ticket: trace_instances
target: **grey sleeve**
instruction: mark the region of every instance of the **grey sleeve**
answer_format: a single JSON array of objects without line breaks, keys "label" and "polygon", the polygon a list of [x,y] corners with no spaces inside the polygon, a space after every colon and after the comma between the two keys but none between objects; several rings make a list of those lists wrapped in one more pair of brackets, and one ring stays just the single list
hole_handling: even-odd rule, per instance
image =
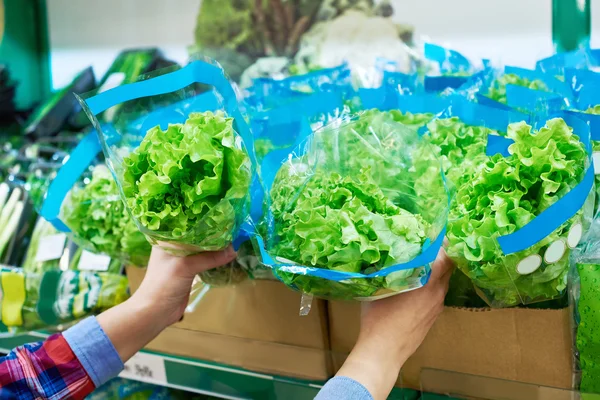
[{"label": "grey sleeve", "polygon": [[326,383],[316,396],[314,400],[373,400],[372,396],[364,386],[358,382],[350,378],[344,377],[334,377]]}]

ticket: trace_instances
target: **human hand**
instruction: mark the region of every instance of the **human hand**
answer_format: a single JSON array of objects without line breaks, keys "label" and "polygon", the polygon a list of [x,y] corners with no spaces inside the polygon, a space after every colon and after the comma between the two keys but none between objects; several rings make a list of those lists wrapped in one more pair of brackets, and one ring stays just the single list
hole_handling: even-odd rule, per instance
[{"label": "human hand", "polygon": [[363,384],[375,399],[385,399],[393,387],[402,365],[416,350],[422,342],[443,308],[444,298],[447,292],[454,265],[441,248],[432,268],[429,282],[422,288],[376,301],[363,303],[360,334],[357,342],[350,355],[337,375],[349,377]]},{"label": "human hand", "polygon": [[132,356],[167,327],[180,320],[186,308],[195,276],[201,272],[224,265],[233,260],[236,254],[231,246],[220,252],[206,252],[184,257],[176,257],[156,246],[153,249],[145,277],[138,289],[129,300],[105,312],[98,316],[98,321],[117,350],[123,362]]}]

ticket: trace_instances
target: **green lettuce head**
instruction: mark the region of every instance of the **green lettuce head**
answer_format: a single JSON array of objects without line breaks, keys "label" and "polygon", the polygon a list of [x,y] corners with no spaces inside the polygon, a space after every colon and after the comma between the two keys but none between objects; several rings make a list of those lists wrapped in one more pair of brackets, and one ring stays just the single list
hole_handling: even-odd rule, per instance
[{"label": "green lettuce head", "polygon": [[546,126],[535,132],[524,122],[509,125],[507,136],[515,141],[509,148],[510,157],[496,155],[487,159],[467,181],[457,187],[456,204],[450,211],[447,237],[449,241],[448,253],[457,263],[459,268],[470,277],[484,299],[492,306],[509,306],[553,299],[563,294],[566,288],[570,248],[574,247],[581,236],[583,215],[589,208],[588,201],[582,210],[548,236],[530,248],[516,253],[504,255],[497,241],[499,237],[513,233],[522,228],[542,212],[555,203],[578,184],[584,176],[588,156],[583,144],[562,118],[547,121]]},{"label": "green lettuce head", "polygon": [[[271,228],[266,241],[267,250],[274,259],[282,263],[298,265],[297,273],[279,269],[274,265],[274,272],[285,284],[309,294],[336,299],[363,299],[389,295],[422,286],[429,266],[398,271],[376,278],[352,277],[339,282],[311,275],[311,268],[366,275],[413,259],[420,254],[425,243],[436,238],[445,224],[448,199],[439,161],[432,165],[438,172],[429,178],[429,192],[415,184],[427,170],[413,168],[416,157],[425,153],[422,146],[428,146],[420,138],[415,129],[396,122],[390,114],[372,110],[361,114],[351,120],[339,121],[314,133],[302,154],[291,155],[278,171],[270,191],[270,221],[263,225]],[[430,210],[438,210],[438,215],[433,215]]]},{"label": "green lettuce head", "polygon": [[146,266],[151,252],[151,246],[132,220],[120,197],[118,187],[107,166],[101,165],[94,168],[91,178],[87,184],[72,189],[69,196],[62,209],[64,223],[72,230],[72,239],[79,245],[95,253],[102,253],[125,263],[141,266]]},{"label": "green lettuce head", "polygon": [[223,250],[231,243],[247,213],[249,190],[252,174],[250,160],[239,135],[234,131],[232,118],[227,117],[223,112],[190,113],[185,123],[172,124],[164,131],[158,126],[149,130],[138,147],[123,159],[122,191],[132,215],[142,230],[151,241],[176,254],[184,255],[207,251]]},{"label": "green lettuce head", "polygon": [[531,80],[531,79],[520,77],[519,75],[512,73],[506,73],[508,74],[503,74],[493,81],[492,84],[485,95],[495,101],[505,104],[507,103],[506,90],[506,85],[511,84],[535,90],[539,90],[549,92],[550,90],[546,84],[542,80],[538,79]]}]

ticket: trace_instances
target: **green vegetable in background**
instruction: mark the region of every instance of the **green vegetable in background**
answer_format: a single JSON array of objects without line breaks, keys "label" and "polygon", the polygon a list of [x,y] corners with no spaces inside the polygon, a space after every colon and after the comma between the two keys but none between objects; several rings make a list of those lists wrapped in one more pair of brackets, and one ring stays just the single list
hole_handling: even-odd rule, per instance
[{"label": "green vegetable in background", "polygon": [[[304,266],[367,274],[410,260],[419,254],[426,238],[433,239],[437,232],[434,220],[426,220],[419,213],[427,207],[435,207],[436,203],[444,204],[446,193],[441,197],[415,196],[414,185],[416,172],[411,170],[411,153],[422,144],[415,130],[395,122],[388,114],[372,110],[362,114],[355,120],[343,123],[338,127],[328,127],[314,134],[313,142],[305,156],[294,158],[284,164],[278,172],[270,192],[275,235],[270,241],[270,252],[284,262],[292,262]],[[391,273],[387,276],[373,279],[360,278],[337,282],[311,276],[281,271],[275,271],[285,283],[313,295],[345,299],[357,298],[399,292],[419,285],[425,270],[418,268]],[[429,186],[444,188],[438,166],[437,179],[431,181]]]},{"label": "green vegetable in background", "polygon": [[59,269],[60,265],[60,259],[49,260],[41,262],[36,260],[40,242],[44,237],[57,234],[58,232],[53,225],[41,217],[39,217],[34,228],[31,240],[22,266],[24,273],[42,273],[46,271]]},{"label": "green vegetable in background", "polygon": [[600,393],[600,382],[597,377],[600,376],[600,354],[597,349],[600,344],[599,330],[600,322],[600,287],[598,283],[600,280],[600,264],[596,264],[578,263],[576,266],[579,277],[580,289],[580,294],[576,308],[580,318],[580,321],[577,328],[576,343],[579,354],[579,361],[582,373],[581,378],[580,388],[582,392],[595,393]]},{"label": "green vegetable in background", "polygon": [[[491,305],[507,306],[556,298],[565,290],[569,263],[569,253],[565,240],[571,226],[581,220],[582,211],[547,237],[528,249],[514,254],[504,255],[497,242],[498,237],[515,232],[557,201],[580,182],[583,176],[587,155],[583,144],[561,118],[548,120],[545,127],[536,132],[524,122],[509,125],[507,136],[515,141],[509,148],[510,156],[505,158],[500,155],[491,156],[472,177],[457,188],[456,207],[451,208],[447,237],[449,241],[448,253],[457,263],[459,268],[470,277]],[[548,262],[543,258],[548,247],[561,239],[565,245],[564,253],[558,261]],[[525,269],[521,263],[529,255],[540,261],[532,271]]]},{"label": "green vegetable in background", "polygon": [[151,249],[150,245],[143,234],[139,231],[126,209],[119,195],[117,184],[108,169],[104,166],[96,166],[93,171],[91,179],[85,186],[73,188],[62,210],[65,224],[72,230],[74,241],[79,245],[95,253],[102,253],[119,260],[140,266],[147,265]]},{"label": "green vegetable in background", "polygon": [[486,95],[488,97],[503,104],[507,104],[506,91],[506,85],[510,84],[525,87],[531,89],[549,92],[550,91],[546,84],[540,79],[531,80],[527,78],[523,78],[513,73],[507,73],[509,74],[504,74],[499,77],[493,82]]},{"label": "green vegetable in background", "polygon": [[143,228],[148,237],[166,247],[171,251],[183,254],[224,249],[231,243],[246,213],[252,172],[249,157],[233,127],[233,119],[227,117],[221,112],[190,113],[185,124],[170,124],[165,132],[157,126],[149,130],[137,149],[124,158],[123,191],[129,208],[133,216]]},{"label": "green vegetable in background", "polygon": [[22,269],[2,267],[0,271],[0,281],[4,295],[0,300],[0,305],[3,311],[0,321],[14,333],[25,332],[38,329],[53,329],[60,325],[69,324],[89,315],[99,313],[124,301],[129,297],[128,290],[128,282],[126,276],[114,274],[55,270],[42,273],[24,273]]},{"label": "green vegetable in background", "polygon": [[[596,173],[595,178],[595,183],[594,181],[595,187],[596,195],[594,215],[598,212],[600,204],[600,175]],[[584,112],[588,114],[600,115],[600,105],[597,105],[589,108]],[[600,151],[600,141],[592,140],[592,151],[595,152]]]},{"label": "green vegetable in background", "polygon": [[17,232],[18,226],[25,206],[23,198],[23,193],[21,189],[17,187],[11,189],[7,183],[0,183],[0,261],[4,259],[11,240]]}]

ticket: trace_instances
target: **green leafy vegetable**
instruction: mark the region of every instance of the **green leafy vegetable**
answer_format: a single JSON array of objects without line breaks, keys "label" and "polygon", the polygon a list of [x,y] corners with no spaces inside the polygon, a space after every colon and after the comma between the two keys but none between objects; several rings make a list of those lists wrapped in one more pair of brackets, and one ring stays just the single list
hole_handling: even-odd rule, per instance
[{"label": "green leafy vegetable", "polygon": [[25,273],[42,273],[46,271],[59,269],[60,263],[60,259],[49,260],[41,262],[36,260],[40,242],[44,237],[57,234],[59,233],[52,224],[45,220],[44,218],[40,217],[37,222],[33,231],[31,241],[28,248],[22,268]]},{"label": "green leafy vegetable", "polygon": [[499,77],[493,82],[486,95],[488,97],[503,104],[507,104],[506,91],[506,85],[510,84],[525,87],[531,89],[549,92],[550,90],[546,84],[541,80],[537,79],[533,80],[521,77],[513,73],[507,73],[509,74],[504,74]]},{"label": "green leafy vegetable", "polygon": [[90,182],[82,187],[77,187],[72,190],[62,209],[65,224],[71,229],[74,241],[79,245],[95,253],[102,253],[119,260],[140,266],[147,266],[151,248],[143,233],[139,231],[126,209],[119,195],[118,187],[109,170],[104,166],[98,166],[94,168]]},{"label": "green leafy vegetable", "polygon": [[[414,190],[415,172],[411,170],[412,154],[422,144],[415,130],[394,121],[389,114],[372,110],[362,114],[353,121],[343,123],[338,127],[330,127],[316,133],[306,155],[294,158],[284,164],[278,172],[271,190],[271,208],[275,231],[270,250],[281,262],[339,271],[367,274],[410,260],[420,253],[425,240],[436,235],[434,223],[418,214],[426,208],[446,201],[444,197],[417,197]],[[394,272],[386,276],[372,279],[355,278],[337,282],[307,275],[280,270],[276,272],[285,283],[306,293],[327,297],[348,299],[393,293],[420,286],[420,279],[426,271],[422,268]],[[430,183],[431,187],[443,186],[438,162],[438,175]]]},{"label": "green leafy vegetable", "polygon": [[[586,151],[579,139],[566,124],[564,120],[557,118],[548,121],[545,127],[536,132],[524,122],[509,125],[507,136],[515,141],[509,148],[511,155],[505,158],[500,155],[491,157],[467,180],[458,187],[456,198],[456,206],[451,209],[447,236],[449,241],[448,254],[457,261],[459,268],[470,277],[490,304],[505,306],[551,299],[559,296],[566,289],[569,253],[567,248],[559,260],[551,263],[544,261],[545,252],[550,245],[560,239],[564,241],[571,225],[581,219],[582,211],[554,232],[529,249],[509,255],[503,254],[497,242],[497,238],[517,231],[575,187],[582,179],[586,162]],[[533,271],[518,271],[520,263],[525,257],[539,254],[539,267]]]},{"label": "green leafy vegetable", "polygon": [[[595,216],[600,208],[600,175],[596,173],[595,178],[595,186],[596,196],[594,214]],[[589,108],[584,112],[588,114],[600,115],[600,105],[597,105]],[[592,152],[596,152],[600,151],[600,141],[592,140]]]},{"label": "green leafy vegetable", "polygon": [[249,158],[233,128],[233,119],[227,117],[221,112],[190,113],[185,124],[170,124],[165,132],[158,126],[149,130],[137,149],[124,158],[123,191],[129,208],[133,216],[145,230],[143,231],[154,241],[163,244],[171,251],[184,254],[223,249],[232,241],[245,215],[251,178],[251,167]]}]

